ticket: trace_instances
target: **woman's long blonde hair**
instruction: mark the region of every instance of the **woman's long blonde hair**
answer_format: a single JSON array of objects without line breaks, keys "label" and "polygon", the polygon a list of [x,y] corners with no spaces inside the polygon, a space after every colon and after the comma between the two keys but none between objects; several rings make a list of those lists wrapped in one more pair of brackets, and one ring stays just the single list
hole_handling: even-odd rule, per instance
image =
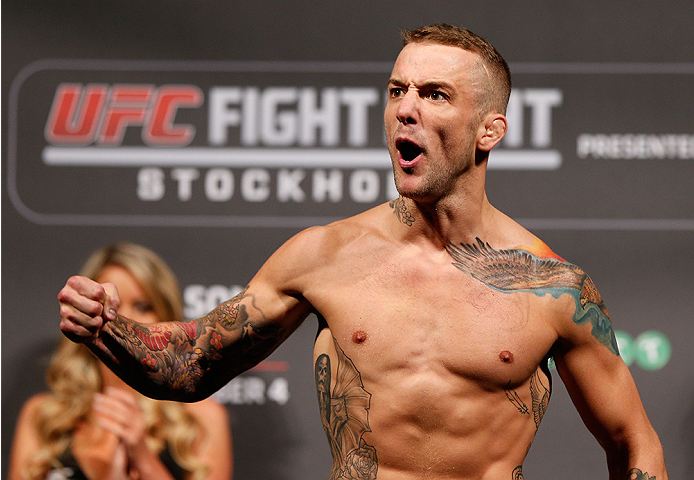
[{"label": "woman's long blonde hair", "polygon": [[[45,378],[50,390],[38,408],[37,427],[42,446],[30,457],[26,471],[26,478],[33,480],[42,480],[50,469],[61,467],[59,458],[70,446],[72,435],[78,423],[85,420],[91,408],[93,395],[102,390],[102,381],[99,369],[99,361],[85,345],[75,343],[63,338],[51,359]],[[142,246],[128,243],[121,243],[100,249],[90,256],[81,270],[81,275],[96,279],[106,265],[115,265],[123,267],[133,275],[150,298],[154,311],[162,321],[179,321],[183,319],[183,310],[180,290],[175,275],[161,258],[152,251]],[[175,461],[196,480],[203,480],[209,468],[195,456],[194,449],[200,442],[204,434],[202,426],[180,403],[153,400],[138,394],[138,401],[142,410],[147,430],[146,444],[155,452],[159,454],[167,444]]]}]

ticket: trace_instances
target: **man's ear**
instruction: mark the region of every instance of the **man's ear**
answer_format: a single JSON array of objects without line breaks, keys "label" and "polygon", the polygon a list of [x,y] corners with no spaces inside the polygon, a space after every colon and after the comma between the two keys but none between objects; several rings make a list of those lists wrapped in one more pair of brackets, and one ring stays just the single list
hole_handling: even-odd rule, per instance
[{"label": "man's ear", "polygon": [[491,112],[485,116],[484,120],[480,125],[480,129],[477,142],[477,149],[488,152],[501,141],[501,139],[505,136],[507,129],[507,121],[505,116],[499,113]]}]

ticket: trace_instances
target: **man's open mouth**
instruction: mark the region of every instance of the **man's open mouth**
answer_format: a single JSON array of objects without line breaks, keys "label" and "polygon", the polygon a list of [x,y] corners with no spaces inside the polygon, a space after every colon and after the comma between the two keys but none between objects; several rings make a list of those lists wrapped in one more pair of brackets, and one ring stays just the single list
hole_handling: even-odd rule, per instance
[{"label": "man's open mouth", "polygon": [[421,147],[414,143],[408,140],[397,140],[396,143],[396,147],[399,153],[401,158],[405,163],[409,163],[414,161],[423,151]]}]

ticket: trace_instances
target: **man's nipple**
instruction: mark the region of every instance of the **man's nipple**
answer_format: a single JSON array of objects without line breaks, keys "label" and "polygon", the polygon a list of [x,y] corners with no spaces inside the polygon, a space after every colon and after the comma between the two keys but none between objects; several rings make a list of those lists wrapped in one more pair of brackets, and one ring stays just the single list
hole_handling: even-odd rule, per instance
[{"label": "man's nipple", "polygon": [[506,350],[499,352],[499,357],[503,363],[511,364],[514,360],[514,356],[512,352]]},{"label": "man's nipple", "polygon": [[352,336],[352,341],[357,344],[362,344],[367,340],[367,336],[366,332],[359,330],[360,331],[355,331]]}]

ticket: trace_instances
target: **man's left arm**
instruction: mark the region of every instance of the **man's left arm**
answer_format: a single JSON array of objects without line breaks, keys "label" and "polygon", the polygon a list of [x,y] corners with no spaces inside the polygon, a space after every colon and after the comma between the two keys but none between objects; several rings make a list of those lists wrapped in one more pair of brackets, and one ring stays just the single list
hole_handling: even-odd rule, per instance
[{"label": "man's left arm", "polygon": [[568,296],[563,296],[565,306],[559,327],[559,339],[552,350],[558,371],[579,413],[587,427],[606,451],[610,480],[668,480],[661,443],[647,416],[631,373],[619,354],[608,312],[590,277],[582,273],[579,290]]}]

